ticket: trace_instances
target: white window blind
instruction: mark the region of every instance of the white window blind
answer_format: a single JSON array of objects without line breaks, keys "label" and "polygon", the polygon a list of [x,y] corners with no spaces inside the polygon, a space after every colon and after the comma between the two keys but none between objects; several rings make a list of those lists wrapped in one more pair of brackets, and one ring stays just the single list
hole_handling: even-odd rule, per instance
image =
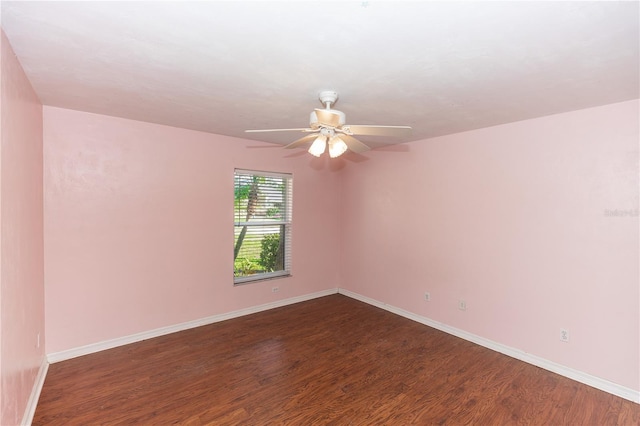
[{"label": "white window blind", "polygon": [[253,281],[290,275],[291,267],[292,183],[292,175],[287,174],[236,169],[234,179],[234,283],[239,284]]}]

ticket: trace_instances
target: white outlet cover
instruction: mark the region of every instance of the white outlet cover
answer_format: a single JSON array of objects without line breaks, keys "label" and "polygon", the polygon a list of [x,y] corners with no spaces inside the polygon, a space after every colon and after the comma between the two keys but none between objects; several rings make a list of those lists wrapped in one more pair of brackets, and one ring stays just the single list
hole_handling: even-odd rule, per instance
[{"label": "white outlet cover", "polygon": [[429,292],[425,292],[424,295],[424,297],[425,301],[429,301],[431,300],[430,295],[430,293]]}]

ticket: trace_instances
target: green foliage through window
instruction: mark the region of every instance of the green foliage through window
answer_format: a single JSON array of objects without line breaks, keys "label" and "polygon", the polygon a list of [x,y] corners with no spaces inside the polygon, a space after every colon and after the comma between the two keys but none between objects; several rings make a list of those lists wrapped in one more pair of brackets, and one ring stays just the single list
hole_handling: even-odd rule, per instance
[{"label": "green foliage through window", "polygon": [[261,242],[261,251],[258,263],[263,267],[266,272],[272,272],[278,269],[283,269],[280,242],[281,241],[280,234],[269,234],[264,236]]}]

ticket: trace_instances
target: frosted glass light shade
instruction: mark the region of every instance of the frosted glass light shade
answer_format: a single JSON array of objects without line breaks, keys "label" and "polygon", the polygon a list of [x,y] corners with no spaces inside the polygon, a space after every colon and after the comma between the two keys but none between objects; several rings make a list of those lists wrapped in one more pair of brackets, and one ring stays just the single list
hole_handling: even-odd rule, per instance
[{"label": "frosted glass light shade", "polygon": [[331,158],[335,158],[343,154],[347,151],[348,147],[344,141],[338,136],[334,136],[329,142],[329,154]]},{"label": "frosted glass light shade", "polygon": [[322,135],[319,135],[312,144],[308,151],[311,154],[317,157],[320,157],[324,152],[326,148],[326,136]]}]

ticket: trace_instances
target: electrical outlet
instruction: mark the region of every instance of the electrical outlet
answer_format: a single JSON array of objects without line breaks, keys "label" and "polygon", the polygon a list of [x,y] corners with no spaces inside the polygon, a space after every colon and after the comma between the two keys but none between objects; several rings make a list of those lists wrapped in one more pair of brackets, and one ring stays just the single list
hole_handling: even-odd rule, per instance
[{"label": "electrical outlet", "polygon": [[37,336],[37,343],[36,348],[40,348],[40,333],[38,333]]},{"label": "electrical outlet", "polygon": [[462,300],[459,300],[458,303],[458,307],[459,309],[465,311],[467,307],[466,305],[466,301]]},{"label": "electrical outlet", "polygon": [[569,331],[565,329],[561,329],[560,332],[560,341],[567,343],[569,342]]},{"label": "electrical outlet", "polygon": [[279,287],[275,286],[277,287],[272,287],[272,293],[276,293],[279,292]]},{"label": "electrical outlet", "polygon": [[425,292],[424,295],[424,300],[428,302],[431,300],[430,295],[430,293],[429,292]]}]

